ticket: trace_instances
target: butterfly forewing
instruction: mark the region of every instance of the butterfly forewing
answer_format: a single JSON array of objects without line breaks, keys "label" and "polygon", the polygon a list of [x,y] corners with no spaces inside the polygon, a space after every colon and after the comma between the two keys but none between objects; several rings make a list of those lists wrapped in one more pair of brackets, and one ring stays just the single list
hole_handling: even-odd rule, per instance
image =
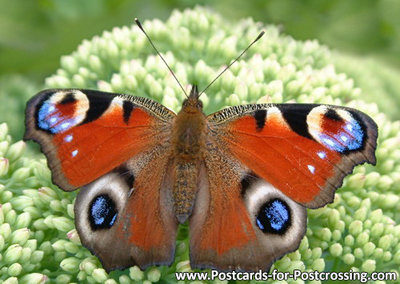
[{"label": "butterfly forewing", "polygon": [[219,134],[218,138],[238,160],[260,177],[271,184],[293,200],[311,208],[317,208],[333,201],[334,191],[341,186],[344,177],[351,172],[356,165],[367,162],[375,165],[375,152],[377,136],[377,126],[371,118],[362,112],[349,108],[325,105],[297,104],[256,104],[228,108],[207,117],[211,128]]},{"label": "butterfly forewing", "polygon": [[38,142],[47,158],[51,169],[54,183],[58,185],[65,190],[72,190],[89,183],[125,162],[129,158],[152,148],[160,143],[168,143],[171,125],[171,121],[175,115],[165,107],[151,100],[144,98],[87,90],[73,90],[46,90],[39,93],[28,102],[26,112],[26,131],[24,139],[32,139]]}]

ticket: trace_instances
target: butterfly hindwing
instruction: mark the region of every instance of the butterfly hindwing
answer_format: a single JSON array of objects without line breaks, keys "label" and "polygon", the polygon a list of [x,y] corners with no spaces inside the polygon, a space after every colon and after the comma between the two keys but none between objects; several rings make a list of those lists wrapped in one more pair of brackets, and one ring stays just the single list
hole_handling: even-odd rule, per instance
[{"label": "butterfly hindwing", "polygon": [[58,185],[65,190],[72,190],[88,183],[110,171],[132,157],[168,139],[168,130],[171,126],[171,121],[175,114],[156,102],[145,98],[101,92],[90,90],[64,89],[62,90],[46,90],[39,93],[28,102],[26,112],[26,131],[24,139],[31,139],[37,141],[47,157],[52,173],[54,183]]},{"label": "butterfly hindwing", "polygon": [[231,107],[210,115],[208,119],[211,128],[219,134],[217,138],[221,144],[226,146],[232,155],[252,171],[281,191],[291,199],[310,208],[317,208],[333,201],[334,191],[341,186],[344,177],[351,172],[356,165],[367,162],[375,165],[375,152],[377,136],[377,126],[371,118],[362,112],[349,108],[325,105],[297,104],[259,104]]},{"label": "butterfly hindwing", "polygon": [[257,177],[233,158],[222,148],[208,149],[208,155],[204,169],[201,173],[204,183],[200,184],[195,206],[190,222],[190,259],[192,268],[211,268],[221,270],[254,271],[263,270],[268,271],[274,261],[287,253],[296,249],[304,235],[306,227],[306,212],[305,208],[292,200],[268,183]]},{"label": "butterfly hindwing", "polygon": [[122,166],[82,188],[76,200],[75,209],[76,226],[83,245],[91,250],[101,261],[107,271],[124,268],[137,265],[143,270],[151,265],[170,265],[174,259],[177,224],[173,209],[173,202],[171,196],[171,189],[172,183],[166,171],[167,167],[167,156],[159,156],[159,151],[165,151],[164,147],[160,146],[155,148],[144,156],[140,155],[128,161]]}]

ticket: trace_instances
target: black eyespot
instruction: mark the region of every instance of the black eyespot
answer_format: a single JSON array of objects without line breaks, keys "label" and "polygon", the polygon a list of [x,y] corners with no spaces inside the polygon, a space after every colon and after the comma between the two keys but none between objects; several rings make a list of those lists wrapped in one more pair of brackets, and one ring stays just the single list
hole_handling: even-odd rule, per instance
[{"label": "black eyespot", "polygon": [[89,207],[89,219],[91,227],[94,230],[111,228],[114,224],[116,220],[118,213],[116,206],[113,200],[106,194],[102,194],[94,198]]},{"label": "black eyespot", "polygon": [[287,231],[291,224],[291,214],[290,209],[286,202],[280,199],[276,198],[269,201],[262,205],[256,217],[256,223],[260,230],[266,233],[270,233],[282,235]]}]

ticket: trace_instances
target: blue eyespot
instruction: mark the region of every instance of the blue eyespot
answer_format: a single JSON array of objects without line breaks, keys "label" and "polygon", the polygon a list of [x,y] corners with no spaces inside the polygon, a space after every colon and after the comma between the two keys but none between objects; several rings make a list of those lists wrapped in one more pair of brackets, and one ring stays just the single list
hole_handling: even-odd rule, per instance
[{"label": "blue eyespot", "polygon": [[76,119],[69,117],[62,116],[53,103],[46,100],[41,106],[38,112],[37,117],[38,123],[38,127],[46,131],[50,131],[53,135],[54,134],[66,131],[72,127],[77,123]]},{"label": "blue eyespot", "polygon": [[362,145],[364,138],[364,133],[360,125],[357,121],[353,119],[345,123],[340,132],[334,134],[329,134],[319,133],[318,135],[320,140],[323,145],[330,149],[341,153],[347,151],[356,150],[362,147]]},{"label": "blue eyespot", "polygon": [[260,209],[256,217],[256,222],[261,231],[265,233],[284,234],[289,227],[291,223],[291,214],[290,209],[286,202],[280,199],[276,198],[265,203]]},{"label": "blue eyespot", "polygon": [[89,208],[89,216],[90,224],[93,230],[111,228],[114,224],[116,220],[118,214],[116,206],[113,200],[107,195],[103,194],[96,197],[92,202]]}]

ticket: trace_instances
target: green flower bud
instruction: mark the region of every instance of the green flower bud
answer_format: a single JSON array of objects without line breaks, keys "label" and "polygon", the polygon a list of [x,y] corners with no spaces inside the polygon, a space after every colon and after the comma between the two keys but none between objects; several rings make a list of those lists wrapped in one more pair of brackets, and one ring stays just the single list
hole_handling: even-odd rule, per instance
[{"label": "green flower bud", "polygon": [[44,252],[39,250],[36,250],[35,252],[34,250],[31,256],[31,263],[38,263],[42,260],[44,256]]},{"label": "green flower bud", "polygon": [[352,265],[355,261],[355,256],[352,254],[348,253],[344,255],[343,258],[344,263],[348,265]]},{"label": "green flower bud", "polygon": [[374,258],[379,259],[381,259],[382,258],[384,253],[382,248],[378,248],[380,247],[376,248],[373,254]]},{"label": "green flower bud", "polygon": [[67,232],[74,228],[74,224],[73,223],[70,219],[63,217],[54,217],[52,220],[55,228],[63,232]]},{"label": "green flower bud", "polygon": [[302,272],[305,268],[305,264],[301,261],[295,260],[297,261],[292,261],[289,266],[288,271],[292,271],[296,269],[302,270]]},{"label": "green flower bud", "polygon": [[154,268],[150,269],[147,273],[147,279],[152,282],[155,283],[159,281],[161,277],[161,273],[158,268]]},{"label": "green flower bud", "polygon": [[24,245],[29,238],[30,236],[30,230],[26,228],[22,228],[24,229],[19,229],[14,231],[11,235],[11,243],[13,244],[17,244]]},{"label": "green flower bud", "polygon": [[189,260],[184,260],[186,261],[182,261],[178,263],[177,263],[176,267],[176,271],[179,272],[190,272],[191,270],[190,264]]},{"label": "green flower bud", "polygon": [[56,251],[54,254],[54,259],[58,262],[60,262],[64,260],[67,256],[67,255],[66,251]]},{"label": "green flower bud", "polygon": [[314,248],[312,250],[312,258],[315,259],[320,258],[322,254],[322,249],[318,247]]},{"label": "green flower bud", "polygon": [[71,216],[69,217],[74,218],[74,205],[72,204],[68,204],[67,207],[67,212],[68,216]]},{"label": "green flower bud", "polygon": [[363,259],[364,258],[364,254],[362,249],[360,248],[356,248],[354,251],[354,256],[359,259]]},{"label": "green flower bud", "polygon": [[367,216],[368,210],[366,207],[362,207],[356,211],[353,216],[354,218],[354,219],[358,220],[363,221],[365,220]]},{"label": "green flower bud", "polygon": [[359,189],[363,188],[365,181],[366,177],[364,174],[358,173],[359,174],[355,174],[349,177],[347,181],[347,186],[348,186],[353,189]]},{"label": "green flower bud", "polygon": [[400,265],[400,250],[397,250],[397,251],[393,257],[393,259],[394,263],[395,263],[399,265]]},{"label": "green flower bud", "polygon": [[375,271],[376,271],[376,264],[375,260],[374,260],[369,259],[364,261],[361,267],[361,270],[366,272],[371,273]]},{"label": "green flower bud", "polygon": [[291,263],[291,259],[288,257],[286,256],[282,258],[279,262],[280,263],[276,263],[277,267],[279,267],[278,269],[281,271],[288,271],[290,267]]},{"label": "green flower bud", "polygon": [[34,204],[32,198],[28,197],[29,196],[25,196],[21,195],[23,196],[18,196],[14,198],[10,202],[15,209],[18,210],[22,210],[29,206],[35,205]]},{"label": "green flower bud", "polygon": [[56,283],[64,284],[65,282],[65,284],[70,283],[72,278],[71,275],[65,274],[61,274],[56,277]]},{"label": "green flower bud", "polygon": [[27,240],[24,246],[24,247],[28,247],[33,251],[35,251],[37,248],[37,244],[38,240],[36,239],[29,239],[31,240]]},{"label": "green flower bud", "polygon": [[23,182],[28,178],[31,173],[31,169],[29,168],[19,168],[13,173],[12,178],[14,182]]},{"label": "green flower bud", "polygon": [[18,284],[19,282],[18,283],[18,278],[16,277],[10,277],[6,279],[3,283],[4,284]]},{"label": "green flower bud", "polygon": [[3,191],[0,196],[0,203],[4,203],[2,204],[9,202],[13,197],[13,193],[10,191]]},{"label": "green flower bud", "polygon": [[52,200],[49,205],[50,209],[51,209],[56,212],[64,212],[65,210],[62,206],[61,201],[59,200]]},{"label": "green flower bud", "polygon": [[21,264],[17,263],[14,263],[10,265],[7,272],[8,272],[8,275],[12,276],[16,276],[20,275],[21,271],[22,271],[22,267]]},{"label": "green flower bud", "polygon": [[[24,213],[28,213],[29,215],[32,219],[36,219],[40,217],[42,214],[42,213],[39,208],[32,206],[30,206],[23,209]],[[18,223],[18,219],[17,217],[17,221]],[[28,220],[24,220],[25,222]],[[22,221],[21,224],[23,223]]]},{"label": "green flower bud", "polygon": [[48,279],[49,278],[45,275],[40,273],[31,273],[24,276],[20,279],[20,283],[25,284],[40,284],[45,283]]},{"label": "green flower bud", "polygon": [[77,279],[81,282],[85,281],[86,280],[87,282],[87,276],[85,272],[83,271],[79,271],[77,275]]},{"label": "green flower bud", "polygon": [[52,244],[52,248],[56,251],[65,251],[65,246],[67,242],[66,240],[60,240],[56,241],[56,242]]},{"label": "green flower bud", "polygon": [[30,257],[31,259],[32,252],[30,248],[28,247],[24,247],[26,248],[22,248],[22,252],[20,258],[19,257],[19,262],[24,263],[22,264],[29,262]]},{"label": "green flower bud", "polygon": [[70,257],[61,261],[60,266],[63,270],[70,273],[74,273],[78,271],[79,270],[79,266],[80,260],[74,257]]},{"label": "green flower bud", "polygon": [[376,247],[374,243],[370,242],[366,242],[368,243],[364,244],[363,249],[365,256],[368,257],[372,254],[373,254],[374,251]]},{"label": "green flower bud", "polygon": [[16,221],[17,215],[15,211],[16,210],[12,210],[10,211],[9,211],[5,217],[5,221],[11,225],[14,225],[15,221]]},{"label": "green flower bud", "polygon": [[44,219],[39,219],[33,222],[33,227],[38,230],[47,230],[49,228],[44,221]]},{"label": "green flower bud", "polygon": [[343,250],[343,246],[342,248],[341,244],[337,243],[335,244],[333,244],[330,248],[330,252],[333,256],[338,257],[342,254]]},{"label": "green flower bud", "polygon": [[7,157],[10,161],[14,161],[20,158],[24,152],[26,147],[26,143],[23,141],[18,141],[10,146],[7,152]]},{"label": "green flower bud", "polygon": [[1,123],[0,126],[0,141],[1,141],[5,140],[8,133],[8,127],[6,123]]},{"label": "green flower bud", "polygon": [[92,276],[96,281],[100,283],[105,281],[106,279],[107,281],[108,275],[104,269],[98,268],[93,270]]},{"label": "green flower bud", "polygon": [[1,234],[0,236],[0,251],[3,251],[3,249],[5,245],[5,241],[3,236]]},{"label": "green flower bud", "polygon": [[121,275],[118,279],[120,284],[130,284],[131,282],[130,278],[126,275]]},{"label": "green flower bud", "polygon": [[75,244],[80,244],[80,241],[79,236],[76,230],[77,229],[73,229],[67,233],[67,236],[70,241]]},{"label": "green flower bud", "polygon": [[368,242],[369,240],[369,232],[363,232],[357,236],[356,241],[356,242],[358,246],[362,246]]},{"label": "green flower bud", "polygon": [[4,255],[3,261],[8,264],[16,263],[21,256],[22,254],[22,249],[23,249],[19,244],[15,244],[8,247]]},{"label": "green flower bud", "polygon": [[315,260],[314,260],[311,265],[311,269],[313,270],[320,271],[324,271],[325,269],[325,263],[324,259],[320,258]]},{"label": "green flower bud", "polygon": [[359,200],[361,199],[355,196],[352,196],[348,201],[348,205],[353,208],[357,208],[360,207],[361,200]]},{"label": "green flower bud", "polygon": [[382,248],[384,250],[388,250],[390,248],[392,241],[392,236],[390,235],[386,235],[382,237],[379,240],[378,247]]},{"label": "green flower bud", "polygon": [[334,230],[332,233],[332,238],[334,241],[338,241],[342,239],[342,234],[340,230]]},{"label": "green flower bud", "polygon": [[53,200],[54,198],[58,198],[58,196],[56,192],[50,188],[48,187],[40,187],[38,191],[40,197],[42,200],[42,198],[49,202]]},{"label": "green flower bud", "polygon": [[370,188],[374,187],[377,183],[379,181],[380,175],[380,174],[376,172],[372,172],[368,174],[367,173],[365,180],[365,187]]},{"label": "green flower bud", "polygon": [[108,279],[103,283],[106,284],[117,284],[117,282],[113,279]]},{"label": "green flower bud", "polygon": [[[9,167],[9,160],[5,158],[1,157],[0,158],[0,177],[4,176],[8,173]],[[0,154],[1,156],[1,152]]]},{"label": "green flower bud", "polygon": [[8,151],[9,147],[9,142],[7,141],[0,141],[0,156],[4,156],[7,151]]},{"label": "green flower bud", "polygon": [[5,224],[0,225],[0,235],[2,235],[2,236],[6,241],[8,238],[11,234],[11,228],[9,224],[7,223],[3,223]]},{"label": "green flower bud", "polygon": [[386,194],[381,202],[382,206],[383,207],[387,209],[397,208],[395,207],[398,206],[398,205],[400,201],[400,197],[398,195],[387,193],[389,194]]},{"label": "green flower bud", "polygon": [[143,280],[144,276],[143,270],[142,272],[138,266],[134,266],[129,269],[129,275],[132,280],[137,281]]},{"label": "green flower bud", "polygon": [[391,187],[393,183],[393,181],[389,176],[385,175],[381,176],[377,185],[377,186],[379,190],[383,190],[387,189]]},{"label": "green flower bud", "polygon": [[363,225],[361,221],[357,220],[356,220],[352,222],[349,227],[349,232],[354,236],[356,236],[361,233],[363,229]]},{"label": "green flower bud", "polygon": [[84,271],[90,276],[97,267],[95,263],[90,259],[86,259],[82,261],[79,268]]},{"label": "green flower bud", "polygon": [[62,68],[72,74],[73,74],[77,73],[78,69],[78,64],[73,56],[62,56],[61,59],[61,64]]},{"label": "green flower bud", "polygon": [[383,255],[383,261],[385,262],[387,262],[391,261],[392,257],[392,253],[389,251],[385,251]]},{"label": "green flower bud", "polygon": [[88,60],[89,65],[92,70],[102,70],[103,68],[102,63],[98,56],[92,55],[89,56],[89,62]]}]

